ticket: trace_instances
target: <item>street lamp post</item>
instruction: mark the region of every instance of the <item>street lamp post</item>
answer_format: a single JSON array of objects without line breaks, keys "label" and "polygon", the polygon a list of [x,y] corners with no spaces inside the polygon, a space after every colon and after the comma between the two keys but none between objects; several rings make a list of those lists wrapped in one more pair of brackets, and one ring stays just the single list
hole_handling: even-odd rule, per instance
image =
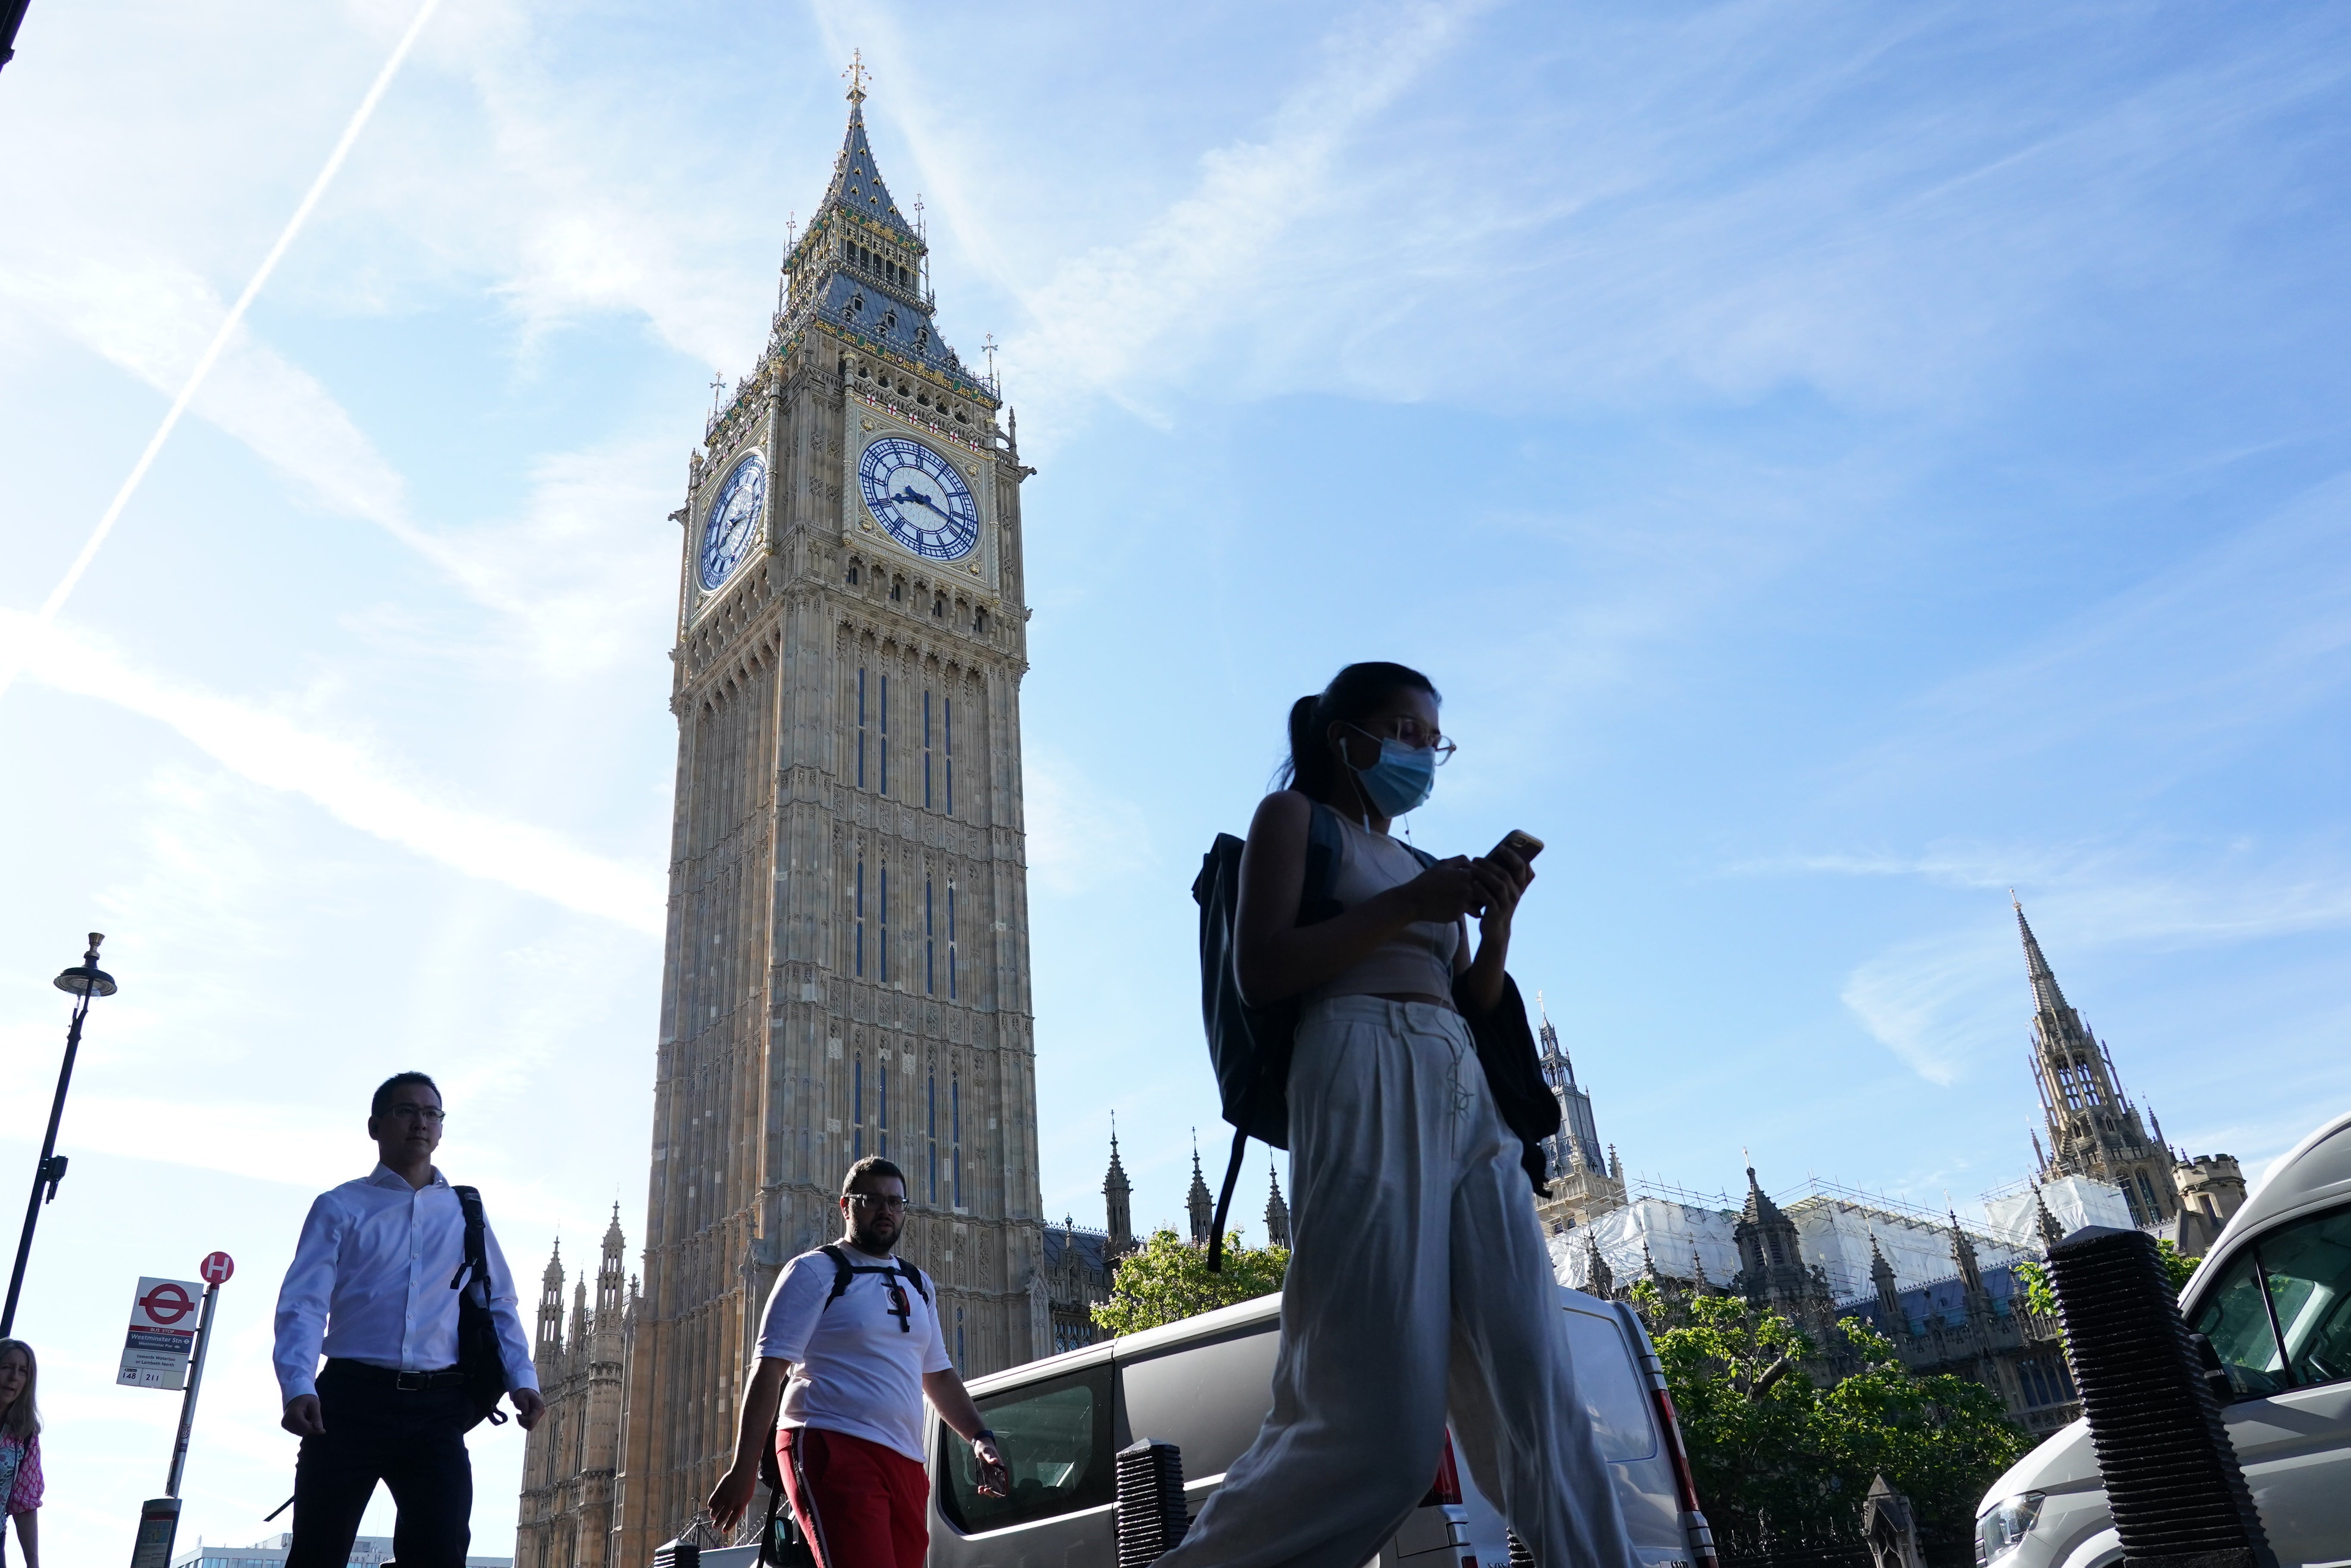
[{"label": "street lamp post", "polygon": [[96,996],[111,996],[118,989],[112,977],[96,967],[103,934],[92,932],[81,965],[64,970],[53,981],[57,988],[77,996],[67,1037],[66,1048],[44,1142],[20,1236],[4,1311],[0,1311],[0,1338],[11,1337],[36,1227],[43,1203],[53,1199],[66,1171],[67,1158],[55,1153],[63,1110],[90,999]]}]

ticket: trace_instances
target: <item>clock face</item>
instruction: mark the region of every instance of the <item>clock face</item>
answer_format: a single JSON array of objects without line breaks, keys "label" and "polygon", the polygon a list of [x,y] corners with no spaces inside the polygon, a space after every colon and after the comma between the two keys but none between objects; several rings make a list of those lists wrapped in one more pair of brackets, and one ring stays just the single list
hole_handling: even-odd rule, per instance
[{"label": "clock face", "polygon": [[875,521],[898,543],[919,555],[939,560],[958,560],[971,552],[980,536],[978,506],[960,472],[947,458],[918,441],[900,437],[883,437],[865,448],[859,463],[859,480],[864,500]]},{"label": "clock face", "polygon": [[726,477],[709,510],[699,556],[699,578],[705,590],[717,589],[734,572],[749,552],[763,514],[767,478],[764,462],[756,452],[746,455]]}]

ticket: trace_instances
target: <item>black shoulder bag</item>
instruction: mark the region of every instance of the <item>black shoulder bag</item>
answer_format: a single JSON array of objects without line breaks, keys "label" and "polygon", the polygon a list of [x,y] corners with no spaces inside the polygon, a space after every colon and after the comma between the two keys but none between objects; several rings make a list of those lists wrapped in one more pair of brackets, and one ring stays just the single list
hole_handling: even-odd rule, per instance
[{"label": "black shoulder bag", "polygon": [[497,1407],[508,1389],[496,1326],[489,1308],[490,1279],[486,1252],[486,1220],[479,1189],[469,1186],[455,1186],[465,1220],[464,1260],[451,1282],[452,1290],[459,1290],[458,1367],[464,1376],[464,1389],[476,1411],[469,1428],[486,1418],[496,1426],[508,1418]]}]

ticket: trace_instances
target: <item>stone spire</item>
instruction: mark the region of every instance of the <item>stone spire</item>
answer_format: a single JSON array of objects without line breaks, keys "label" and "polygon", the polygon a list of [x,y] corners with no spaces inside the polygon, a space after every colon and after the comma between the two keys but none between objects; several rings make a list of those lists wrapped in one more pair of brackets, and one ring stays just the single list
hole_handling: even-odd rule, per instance
[{"label": "stone spire", "polygon": [[1880,1326],[1883,1332],[1892,1334],[1907,1325],[1899,1304],[1895,1272],[1884,1255],[1873,1230],[1871,1236],[1872,1258],[1870,1272],[1881,1317]]},{"label": "stone spire", "polygon": [[575,1352],[584,1347],[589,1336],[590,1316],[588,1297],[588,1282],[584,1272],[575,1282],[570,1333],[570,1345]]},{"label": "stone spire", "polygon": [[1692,1282],[1694,1293],[1702,1294],[1711,1290],[1711,1283],[1707,1275],[1698,1246],[1694,1241],[1692,1245]]},{"label": "stone spire", "polygon": [[2079,1176],[2118,1187],[2136,1223],[2146,1227],[2170,1218],[2178,1210],[2177,1191],[2168,1153],[2149,1137],[2138,1112],[2121,1090],[2110,1054],[2066,1001],[2022,909],[2011,893],[2034,1002],[2034,1074],[2050,1138],[2040,1177]]},{"label": "stone spire", "polygon": [[1600,1147],[1590,1096],[1576,1081],[1573,1064],[1545,1009],[1543,993],[1538,991],[1539,1038],[1539,1068],[1561,1112],[1561,1129],[1545,1140],[1548,1181],[1569,1178],[1580,1171],[1601,1174]]},{"label": "stone spire", "polygon": [[1105,1199],[1108,1243],[1113,1253],[1131,1251],[1134,1244],[1131,1216],[1131,1184],[1121,1161],[1113,1116],[1112,1127],[1110,1161],[1102,1189]]},{"label": "stone spire", "polygon": [[536,1356],[561,1353],[563,1328],[562,1291],[565,1276],[560,1260],[559,1236],[542,1278],[543,1290],[538,1318]]},{"label": "stone spire", "polygon": [[1205,1247],[1211,1242],[1210,1233],[1214,1224],[1214,1199],[1204,1179],[1195,1130],[1192,1181],[1187,1196],[1187,1206],[1193,1244]]},{"label": "stone spire", "polygon": [[2047,962],[2018,900],[2011,889],[2011,898],[2025,953],[2029,981],[2033,992],[2036,1013],[2072,1014],[2051,968]]},{"label": "stone spire", "polygon": [[1614,1276],[1598,1247],[1595,1233],[1587,1227],[1585,1235],[1587,1280],[1584,1289],[1586,1293],[1604,1300],[1611,1298],[1614,1291]]},{"label": "stone spire", "polygon": [[599,1329],[617,1326],[623,1305],[625,1240],[620,1224],[619,1205],[616,1201],[604,1236],[598,1276],[595,1312]]},{"label": "stone spire", "polygon": [[2063,1240],[2065,1232],[2061,1223],[2048,1208],[2040,1185],[2036,1181],[2033,1185],[2036,1214],[2036,1231],[2045,1251]]},{"label": "stone spire", "polygon": [[1802,1262],[1796,1226],[1761,1188],[1751,1165],[1747,1169],[1749,1190],[1746,1202],[1732,1232],[1741,1256],[1741,1290],[1751,1302],[1788,1309],[1808,1309],[1815,1304],[1813,1276]]},{"label": "stone spire", "polygon": [[1279,1184],[1278,1172],[1272,1169],[1270,1162],[1270,1194],[1265,1213],[1267,1228],[1267,1245],[1287,1249],[1290,1246],[1290,1216]]},{"label": "stone spire", "polygon": [[848,124],[831,181],[806,230],[792,243],[784,258],[785,287],[775,327],[778,338],[787,338],[816,319],[852,340],[937,376],[962,396],[982,402],[991,417],[998,403],[993,384],[972,375],[937,334],[933,318],[935,304],[927,275],[927,244],[921,229],[901,212],[879,171],[862,116],[862,67],[853,67]]},{"label": "stone spire", "polygon": [[1971,1239],[1958,1220],[1955,1210],[1948,1210],[1953,1258],[1959,1272],[1971,1314],[1989,1308],[1976,1251]]}]

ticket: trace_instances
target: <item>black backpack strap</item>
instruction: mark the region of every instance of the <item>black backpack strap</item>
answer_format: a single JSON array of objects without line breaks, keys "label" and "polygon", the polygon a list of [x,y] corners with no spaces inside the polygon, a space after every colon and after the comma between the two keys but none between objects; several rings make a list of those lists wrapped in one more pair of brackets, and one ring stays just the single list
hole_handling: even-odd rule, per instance
[{"label": "black backpack strap", "polygon": [[1337,812],[1322,801],[1311,801],[1298,926],[1312,925],[1341,914],[1334,893],[1343,852],[1344,839]]},{"label": "black backpack strap", "polygon": [[1249,1135],[1245,1130],[1237,1129],[1214,1216],[1207,1266],[1211,1272],[1221,1272],[1225,1227],[1230,1204],[1244,1161]]},{"label": "black backpack strap", "polygon": [[838,1244],[827,1244],[819,1250],[833,1263],[834,1280],[830,1293],[821,1310],[829,1310],[830,1306],[845,1293],[852,1281],[855,1272]]},{"label": "black backpack strap", "polygon": [[893,1265],[896,1271],[912,1284],[917,1295],[923,1299],[927,1306],[932,1302],[921,1269],[902,1259],[893,1259]]},{"label": "black backpack strap", "polygon": [[483,1284],[486,1296],[488,1278],[485,1243],[486,1219],[479,1189],[469,1186],[455,1186],[452,1189],[459,1200],[465,1226],[463,1260],[449,1286],[454,1291],[467,1282],[469,1272],[475,1281]]}]

